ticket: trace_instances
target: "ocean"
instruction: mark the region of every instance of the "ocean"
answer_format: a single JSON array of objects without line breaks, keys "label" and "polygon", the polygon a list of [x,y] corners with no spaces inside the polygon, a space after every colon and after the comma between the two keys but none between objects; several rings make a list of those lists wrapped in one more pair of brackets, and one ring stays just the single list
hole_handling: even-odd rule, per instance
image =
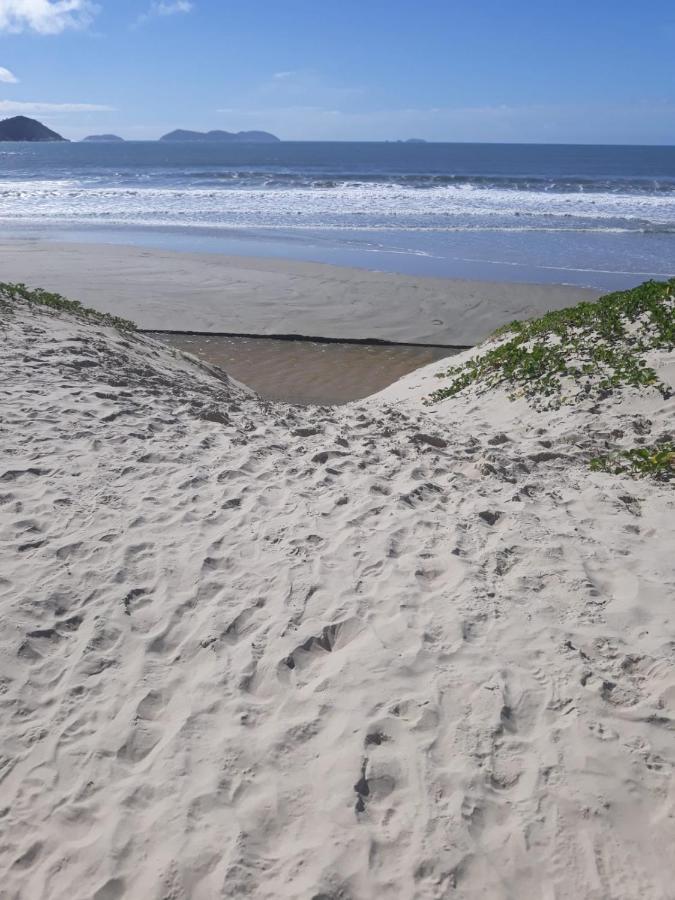
[{"label": "ocean", "polygon": [[613,289],[675,274],[675,147],[379,143],[283,143],[267,145],[185,144],[133,142],[121,144],[0,144],[0,238],[24,237],[65,240],[121,242],[151,247],[309,260],[410,274],[566,284]]}]

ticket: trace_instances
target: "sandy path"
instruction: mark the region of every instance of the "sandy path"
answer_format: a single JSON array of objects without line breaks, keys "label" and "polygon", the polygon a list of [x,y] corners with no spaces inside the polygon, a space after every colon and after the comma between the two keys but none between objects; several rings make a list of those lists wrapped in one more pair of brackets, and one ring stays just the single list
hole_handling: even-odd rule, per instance
[{"label": "sandy path", "polygon": [[0,271],[2,280],[22,282],[60,292],[93,307],[133,319],[140,327],[264,334],[300,334],[331,337],[379,338],[392,340],[467,345],[480,341],[501,324],[598,296],[598,292],[562,286],[480,282],[413,277],[312,263],[203,254],[170,252],[113,245],[53,243],[14,240],[0,245]]},{"label": "sandy path", "polygon": [[[3,321],[0,390],[0,675],[3,715],[0,784],[0,882],[7,897],[29,900],[273,898],[520,898],[665,900],[672,895],[675,822],[672,787],[675,717],[672,531],[675,495],[665,487],[587,472],[593,432],[658,433],[672,424],[674,404],[655,395],[607,401],[600,414],[582,410],[537,415],[522,403],[470,396],[428,412],[418,402],[438,364],[410,377],[377,398],[337,410],[269,405],[148,341],[29,311]],[[673,354],[655,361],[675,383]]]}]

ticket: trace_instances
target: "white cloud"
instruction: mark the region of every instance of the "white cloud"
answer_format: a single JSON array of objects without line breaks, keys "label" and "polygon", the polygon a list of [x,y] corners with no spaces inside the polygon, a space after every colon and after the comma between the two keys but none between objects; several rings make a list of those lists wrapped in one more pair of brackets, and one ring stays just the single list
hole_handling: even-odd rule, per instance
[{"label": "white cloud", "polygon": [[13,84],[18,83],[17,77],[8,69],[4,67],[0,67],[0,82],[4,83]]},{"label": "white cloud", "polygon": [[182,13],[187,13],[191,11],[193,7],[193,3],[188,0],[161,0],[152,4],[155,14],[164,16]]},{"label": "white cloud", "polygon": [[191,12],[195,5],[189,0],[153,0],[147,11],[139,16],[134,24],[136,27],[154,18],[171,16],[179,14],[183,14]]},{"label": "white cloud", "polygon": [[16,33],[28,30],[43,34],[57,34],[69,28],[82,28],[88,26],[97,10],[97,6],[89,0],[0,0],[0,31]]},{"label": "white cloud", "polygon": [[19,101],[6,101],[0,101],[0,113],[7,113],[16,115],[25,114],[42,114],[59,113],[82,112],[107,112],[114,111],[113,107],[98,104],[76,103],[23,102]]}]

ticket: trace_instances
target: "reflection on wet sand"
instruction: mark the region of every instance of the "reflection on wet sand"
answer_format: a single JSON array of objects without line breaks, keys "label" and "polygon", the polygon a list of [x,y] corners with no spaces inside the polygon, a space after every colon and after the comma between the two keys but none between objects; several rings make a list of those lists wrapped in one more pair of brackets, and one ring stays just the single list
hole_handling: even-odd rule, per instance
[{"label": "reflection on wet sand", "polygon": [[251,387],[263,398],[304,405],[315,404],[325,405],[342,404],[368,396],[384,388],[409,372],[442,358],[454,355],[455,351],[442,347],[425,347],[336,343],[241,337],[151,333],[153,337],[224,369],[233,377]]}]

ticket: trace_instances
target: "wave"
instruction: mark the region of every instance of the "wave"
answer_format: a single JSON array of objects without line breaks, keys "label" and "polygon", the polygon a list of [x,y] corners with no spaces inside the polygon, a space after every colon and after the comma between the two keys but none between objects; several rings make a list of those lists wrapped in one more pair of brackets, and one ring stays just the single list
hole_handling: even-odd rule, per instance
[{"label": "wave", "polygon": [[177,172],[165,172],[167,180],[191,180],[196,183],[207,181],[245,186],[258,184],[265,187],[291,187],[317,189],[331,189],[351,186],[384,185],[424,190],[441,186],[466,186],[484,189],[562,193],[577,193],[656,194],[675,195],[675,179],[629,178],[562,178],[519,176],[394,173],[354,173],[336,172],[319,174],[269,171],[259,172],[244,171],[230,172]]},{"label": "wave", "polygon": [[159,227],[278,230],[429,232],[565,232],[666,235],[675,234],[675,189],[647,192],[619,191],[614,180],[612,190],[553,190],[554,184],[570,187],[570,180],[498,178],[424,175],[382,176],[364,183],[356,173],[351,180],[321,177],[291,172],[235,170],[226,173],[192,167],[180,171],[172,181],[164,170],[147,170],[129,179],[122,169],[82,173],[64,169],[58,177],[0,179],[0,217],[8,222]]},{"label": "wave", "polygon": [[329,224],[316,222],[265,224],[225,220],[221,221],[190,221],[181,216],[137,215],[116,215],[112,213],[73,216],[67,219],[58,214],[46,212],[32,215],[10,215],[0,210],[0,225],[67,226],[108,226],[124,228],[178,229],[182,231],[201,231],[226,232],[249,231],[253,233],[275,232],[284,233],[385,234],[477,234],[514,235],[518,234],[579,235],[675,235],[675,226],[631,228],[592,226],[567,226],[553,227],[534,223],[529,226],[467,223],[453,226],[424,225],[408,226],[393,224]]},{"label": "wave", "polygon": [[477,190],[466,185],[444,186],[422,191],[402,187],[353,185],[340,189],[299,191],[287,189],[221,191],[210,187],[96,186],[74,180],[0,181],[0,216],[8,218],[60,217],[66,221],[100,217],[121,220],[167,221],[177,217],[185,224],[204,224],[259,227],[277,225],[288,227],[301,223],[305,227],[337,226],[360,227],[442,228],[486,224],[516,228],[613,228],[670,233],[675,224],[675,196],[604,193],[580,194],[492,189]]},{"label": "wave", "polygon": [[[174,186],[198,189],[210,186],[223,190],[260,189],[336,190],[354,188],[403,188],[422,191],[445,187],[463,187],[484,190],[562,194],[598,194],[675,197],[675,178],[626,177],[545,177],[526,175],[376,172],[307,169],[300,171],[278,169],[218,169],[178,168],[89,170],[78,177],[70,170],[53,171],[49,180],[56,184],[64,184],[76,180],[81,186],[98,189],[132,186],[163,188],[170,189]],[[6,183],[25,184],[41,184],[43,177],[27,178],[25,172],[18,172],[14,179],[5,177]]]}]

